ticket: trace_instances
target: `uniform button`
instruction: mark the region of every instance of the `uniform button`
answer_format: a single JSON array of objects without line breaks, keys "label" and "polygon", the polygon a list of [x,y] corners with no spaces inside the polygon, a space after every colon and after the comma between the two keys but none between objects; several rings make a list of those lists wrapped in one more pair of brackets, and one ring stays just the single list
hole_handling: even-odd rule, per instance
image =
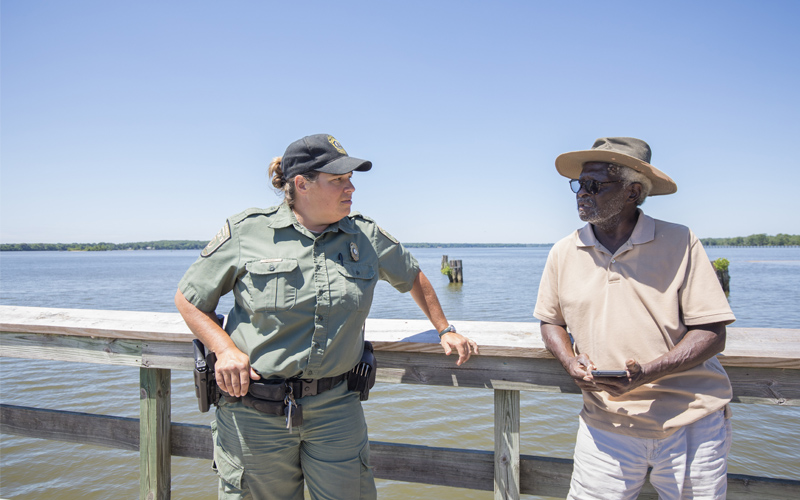
[{"label": "uniform button", "polygon": [[270,265],[269,268],[270,271],[274,271],[275,270],[275,266],[274,265]]},{"label": "uniform button", "polygon": [[612,258],[611,263],[615,263],[616,262],[614,258],[613,260]]}]

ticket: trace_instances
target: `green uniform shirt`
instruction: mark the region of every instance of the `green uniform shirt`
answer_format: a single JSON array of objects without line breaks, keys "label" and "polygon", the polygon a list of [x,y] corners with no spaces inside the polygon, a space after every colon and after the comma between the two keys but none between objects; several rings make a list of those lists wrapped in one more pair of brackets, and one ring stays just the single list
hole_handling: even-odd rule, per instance
[{"label": "green uniform shirt", "polygon": [[214,311],[221,296],[233,291],[236,302],[229,315],[226,328],[237,347],[249,356],[252,367],[265,378],[321,378],[335,376],[348,371],[360,360],[363,349],[362,327],[371,306],[374,289],[379,278],[385,280],[400,292],[410,291],[419,271],[417,260],[400,244],[367,217],[354,213],[329,226],[318,236],[302,226],[286,204],[266,209],[249,209],[228,219],[226,224],[182,278],[178,288],[190,303],[205,312]]}]

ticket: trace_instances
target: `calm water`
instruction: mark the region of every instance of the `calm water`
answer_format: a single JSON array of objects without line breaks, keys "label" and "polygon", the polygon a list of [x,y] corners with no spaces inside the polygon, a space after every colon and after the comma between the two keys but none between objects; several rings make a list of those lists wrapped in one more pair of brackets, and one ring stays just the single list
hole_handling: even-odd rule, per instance
[{"label": "calm water", "polygon": [[[179,278],[196,257],[197,251],[79,253],[33,252],[0,254],[0,304],[9,305],[174,312],[172,298]],[[510,321],[534,321],[531,315],[547,250],[543,248],[412,249],[435,287],[449,319],[457,324],[459,320]],[[1,435],[0,497],[7,498],[46,499],[138,498],[138,453],[97,447]],[[493,391],[450,388],[426,388],[379,384],[364,405],[372,440],[493,451]],[[108,367],[100,365],[20,360],[0,358],[3,403],[139,418],[138,369]],[[800,249],[709,248],[710,258],[725,257],[731,261],[731,304],[738,319],[734,326],[800,328]],[[797,431],[800,409],[759,405],[734,405],[734,436],[730,472],[800,479],[800,436]],[[521,441],[523,454],[571,458],[581,401],[579,396],[522,392]],[[216,499],[216,481],[206,460],[173,458],[173,499]],[[491,499],[492,493],[378,480],[379,496],[383,499],[434,498]],[[173,421],[207,425],[213,416],[197,412],[190,372],[173,371]],[[400,295],[384,283],[379,283],[370,317],[425,319],[408,294]],[[442,253],[463,261],[466,284],[451,286],[438,270]],[[230,298],[218,310],[230,308]]]}]

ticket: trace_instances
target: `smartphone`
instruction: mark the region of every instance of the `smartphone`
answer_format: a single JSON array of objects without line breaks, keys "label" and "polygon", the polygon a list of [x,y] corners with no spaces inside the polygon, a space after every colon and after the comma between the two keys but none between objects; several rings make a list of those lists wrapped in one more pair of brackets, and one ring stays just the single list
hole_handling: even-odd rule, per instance
[{"label": "smartphone", "polygon": [[593,377],[627,377],[627,370],[592,370],[591,372]]}]

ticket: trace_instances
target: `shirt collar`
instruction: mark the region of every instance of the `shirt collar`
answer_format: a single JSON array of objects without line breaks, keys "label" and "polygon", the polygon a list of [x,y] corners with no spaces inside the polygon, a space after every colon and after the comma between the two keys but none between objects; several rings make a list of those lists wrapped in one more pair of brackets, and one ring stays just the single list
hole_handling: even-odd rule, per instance
[{"label": "shirt collar", "polygon": [[[305,233],[313,234],[301,225],[293,212],[286,203],[282,203],[274,214],[269,220],[270,227],[275,228],[283,228],[293,226]],[[355,212],[328,226],[321,234],[331,231],[341,231],[347,233],[354,234],[358,232],[355,224],[352,219],[352,215],[358,214]]]},{"label": "shirt collar", "polygon": [[[641,209],[637,209],[639,216],[633,231],[628,241],[633,245],[646,243],[654,240],[655,227],[655,223],[654,219],[646,215]],[[591,226],[588,222],[585,226],[578,230],[576,244],[579,247],[584,247],[601,246],[597,240]]]},{"label": "shirt collar", "polygon": [[282,228],[291,226],[297,222],[293,212],[286,203],[282,203],[272,217],[269,218],[269,226],[273,228]]}]

